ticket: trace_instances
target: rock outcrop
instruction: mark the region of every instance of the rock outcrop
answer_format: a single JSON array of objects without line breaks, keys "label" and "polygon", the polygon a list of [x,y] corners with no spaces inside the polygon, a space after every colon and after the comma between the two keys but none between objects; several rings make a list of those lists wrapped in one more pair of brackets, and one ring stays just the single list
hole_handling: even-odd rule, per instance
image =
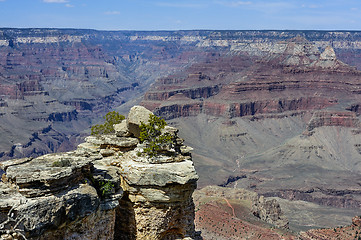
[{"label": "rock outcrop", "polygon": [[115,126],[117,133],[113,135],[90,136],[86,138],[86,142],[78,146],[77,150],[71,152],[45,155],[37,158],[27,158],[2,162],[0,166],[5,172],[0,183],[0,231],[2,239],[140,239],[195,239],[200,237],[194,230],[194,207],[192,196],[198,177],[195,171],[191,157],[188,152],[182,153],[181,149],[187,149],[177,134],[178,130],[169,126],[164,130],[172,134],[173,143],[159,155],[151,158],[142,153],[145,144],[140,144],[138,138],[134,136],[139,129],[139,125],[134,124],[133,117],[149,115],[149,111],[142,107],[138,106],[131,109],[128,119],[124,121],[133,123],[133,128],[128,128],[122,121],[121,126]]},{"label": "rock outcrop", "polygon": [[319,111],[314,113],[313,113],[312,117],[309,122],[307,128],[308,131],[312,131],[314,129],[318,127],[325,126],[340,126],[352,128],[359,128],[360,126],[360,122],[355,112],[345,111],[342,112],[338,111]]},{"label": "rock outcrop", "polygon": [[288,224],[289,224],[287,219],[283,214],[281,208],[279,204],[275,199],[269,200],[265,199],[263,196],[259,196],[257,200],[253,202],[252,209],[253,214],[263,220],[280,228],[288,228]]},{"label": "rock outcrop", "polygon": [[185,138],[197,151],[193,154],[200,178],[200,186],[225,183],[232,176],[237,180],[227,186],[249,189],[267,197],[277,197],[293,200],[301,200],[329,207],[346,208],[340,211],[347,212],[347,208],[355,208],[355,214],[360,214],[360,180],[360,112],[361,72],[341,61],[335,45],[321,47],[313,41],[309,41],[302,37],[285,39],[266,49],[255,58],[246,48],[235,50],[234,55],[209,55],[206,61],[196,63],[181,73],[173,74],[156,82],[144,97],[142,104],[181,127],[186,131]]}]

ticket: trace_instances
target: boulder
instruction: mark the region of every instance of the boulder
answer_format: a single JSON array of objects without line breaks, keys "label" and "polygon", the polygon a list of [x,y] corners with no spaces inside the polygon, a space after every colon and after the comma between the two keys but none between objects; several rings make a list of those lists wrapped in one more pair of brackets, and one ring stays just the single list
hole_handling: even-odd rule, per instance
[{"label": "boulder", "polygon": [[92,165],[93,158],[82,156],[77,156],[73,151],[68,153],[50,154],[39,157],[19,165],[17,164],[7,166],[6,171],[6,181],[17,185],[18,190],[24,197],[37,197],[49,194],[55,194],[69,187],[78,183],[85,175],[90,173]]},{"label": "boulder", "polygon": [[140,135],[140,129],[139,127],[143,121],[143,123],[148,123],[149,119],[149,116],[153,113],[144,107],[142,106],[135,106],[131,108],[127,118],[127,126],[129,130],[129,132],[133,134],[135,137],[139,137]]}]

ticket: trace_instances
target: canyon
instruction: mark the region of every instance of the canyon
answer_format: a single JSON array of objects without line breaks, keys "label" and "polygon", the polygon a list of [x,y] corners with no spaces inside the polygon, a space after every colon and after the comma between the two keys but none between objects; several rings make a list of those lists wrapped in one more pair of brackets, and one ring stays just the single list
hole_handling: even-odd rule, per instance
[{"label": "canyon", "polygon": [[[244,67],[251,63],[247,58],[266,56],[270,53],[276,54],[284,51],[287,45],[285,41],[294,37],[301,36],[309,40],[318,48],[324,49],[329,45],[333,46],[340,60],[360,69],[361,37],[359,32],[295,31],[156,31],[152,32],[122,31],[117,32],[73,29],[20,29],[2,28],[0,32],[0,114],[2,138],[0,144],[0,160],[28,156],[38,156],[45,153],[70,150],[79,144],[90,126],[100,120],[100,116],[112,109],[125,113],[133,105],[138,103],[151,84],[157,79],[164,77],[163,81],[182,81],[182,78],[174,80],[169,75],[185,69],[194,68],[193,64],[206,61],[210,58],[222,58],[226,55],[236,56],[247,55],[243,61]],[[207,84],[199,94],[210,95],[220,90],[218,85]],[[215,106],[209,106],[209,111],[221,111]],[[193,78],[207,78],[207,76],[197,76],[198,72],[194,72]],[[256,87],[273,87],[271,82]],[[253,87],[240,84],[239,90]],[[187,106],[183,111],[198,111]],[[161,94],[174,94],[174,92],[165,92]],[[225,67],[224,71],[233,71]],[[182,98],[178,95],[173,98]]]},{"label": "canyon", "polygon": [[[34,158],[47,153],[73,151],[89,133],[90,126],[100,121],[102,115],[111,110],[127,113],[133,104],[140,104],[167,120],[168,124],[181,130],[179,134],[193,150],[192,157],[199,177],[198,186],[218,185],[238,189],[246,189],[268,198],[277,199],[289,223],[291,230],[304,231],[314,227],[329,227],[350,224],[353,216],[361,214],[360,162],[361,146],[360,110],[361,76],[361,33],[350,31],[156,31],[152,32],[130,31],[105,31],[66,29],[0,29],[0,160],[29,157]],[[298,217],[296,209],[302,209],[308,214],[302,214],[303,220]],[[328,216],[332,216],[336,221],[330,221]]]}]

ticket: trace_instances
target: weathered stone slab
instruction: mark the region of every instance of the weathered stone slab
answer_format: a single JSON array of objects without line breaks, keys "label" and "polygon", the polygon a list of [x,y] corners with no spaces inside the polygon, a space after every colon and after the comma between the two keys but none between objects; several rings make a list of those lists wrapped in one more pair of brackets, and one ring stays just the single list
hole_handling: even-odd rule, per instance
[{"label": "weathered stone slab", "polygon": [[14,183],[19,187],[19,192],[25,196],[30,197],[40,196],[46,194],[54,192],[58,192],[81,180],[87,172],[90,173],[90,169],[92,165],[92,159],[88,157],[84,157],[76,156],[73,151],[69,153],[57,154],[50,154],[39,157],[20,165],[8,166],[6,172],[6,178],[8,182]]},{"label": "weathered stone slab", "polygon": [[100,149],[108,146],[110,147],[123,148],[135,148],[139,141],[137,138],[123,137],[118,137],[115,135],[102,135],[98,136],[90,136],[85,139],[87,143],[90,143],[96,145],[100,145]]},{"label": "weathered stone slab", "polygon": [[198,181],[198,175],[197,175],[192,161],[187,160],[180,162],[176,162],[157,164],[144,163],[135,161],[131,158],[135,156],[128,156],[123,157],[121,163],[121,167],[123,170],[123,176],[126,182],[130,185],[136,185],[143,186],[148,185],[161,186],[165,186],[169,184],[185,184]]}]

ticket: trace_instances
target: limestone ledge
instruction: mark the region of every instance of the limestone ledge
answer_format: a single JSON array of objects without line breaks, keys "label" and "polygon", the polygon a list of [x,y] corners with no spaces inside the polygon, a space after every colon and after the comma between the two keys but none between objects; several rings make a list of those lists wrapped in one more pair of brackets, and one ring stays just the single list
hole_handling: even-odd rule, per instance
[{"label": "limestone ledge", "polygon": [[0,46],[8,46],[9,45],[9,41],[7,40],[0,40]]},{"label": "limestone ledge", "polygon": [[[90,169],[91,165],[89,160],[82,163],[77,162],[76,158],[71,166],[55,167],[51,171],[49,166],[43,166],[47,160],[50,164],[56,161],[53,155],[46,155],[38,159],[34,159],[23,164],[11,166],[6,161],[6,175],[2,178],[4,182],[0,182],[0,234],[5,233],[14,236],[8,239],[69,239],[74,235],[79,237],[79,239],[112,239],[113,235],[115,208],[119,205],[118,201],[122,196],[122,192],[118,185],[118,191],[110,197],[106,199],[102,199],[93,184],[86,177],[91,174]],[[102,226],[95,224],[101,221],[107,224]],[[93,232],[90,237],[89,231]],[[88,229],[89,225],[94,226]],[[95,236],[102,236],[101,238]]]},{"label": "limestone ledge", "polygon": [[81,41],[83,37],[81,36],[76,36],[64,35],[62,36],[56,36],[36,37],[17,37],[15,40],[16,43],[30,44],[37,43],[47,44],[51,43],[68,42],[73,42],[73,43],[77,42],[81,42]]},{"label": "limestone ledge", "polygon": [[193,162],[190,160],[185,160],[181,162],[177,162],[160,164],[153,164],[138,162],[131,159],[136,154],[132,154],[133,156],[129,157],[129,155],[122,159],[121,168],[123,172],[123,176],[127,183],[131,185],[144,185],[165,186],[171,184],[185,184],[195,182],[199,179],[194,169]]}]

